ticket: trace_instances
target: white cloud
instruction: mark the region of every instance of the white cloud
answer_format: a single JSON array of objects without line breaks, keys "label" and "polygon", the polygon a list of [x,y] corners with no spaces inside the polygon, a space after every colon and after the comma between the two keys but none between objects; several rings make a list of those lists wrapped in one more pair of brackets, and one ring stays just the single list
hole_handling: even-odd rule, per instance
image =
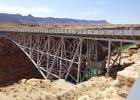
[{"label": "white cloud", "polygon": [[48,14],[52,12],[52,10],[51,10],[46,7],[34,7],[30,8],[15,6],[9,6],[11,7],[7,6],[0,6],[0,13],[5,13],[16,14],[20,14],[25,15],[32,14],[34,16],[41,17],[39,16],[43,17],[47,17]]},{"label": "white cloud", "polygon": [[105,1],[99,1],[95,3],[100,4],[102,5],[106,3]]}]

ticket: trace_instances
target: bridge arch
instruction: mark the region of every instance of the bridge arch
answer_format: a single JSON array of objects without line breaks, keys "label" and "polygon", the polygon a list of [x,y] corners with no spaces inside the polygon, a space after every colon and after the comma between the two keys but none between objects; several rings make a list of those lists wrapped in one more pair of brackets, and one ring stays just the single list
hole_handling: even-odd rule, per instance
[{"label": "bridge arch", "polygon": [[[99,52],[100,52],[104,53],[103,46],[95,40],[91,40],[79,38],[66,37],[60,36],[56,36],[44,34],[40,34],[18,33],[12,33],[8,34],[3,35],[10,40],[23,51],[30,60],[38,70],[45,80],[46,79],[57,79],[62,78],[68,81],[75,83],[81,82],[90,77],[88,73],[88,77],[86,74],[87,72],[89,73],[88,69],[91,67],[95,67],[95,63],[93,62],[97,62],[98,58],[105,58],[102,56],[98,56],[100,55]],[[97,50],[98,47],[98,52]],[[82,52],[84,51],[85,53]],[[92,61],[90,60],[93,59]]]}]

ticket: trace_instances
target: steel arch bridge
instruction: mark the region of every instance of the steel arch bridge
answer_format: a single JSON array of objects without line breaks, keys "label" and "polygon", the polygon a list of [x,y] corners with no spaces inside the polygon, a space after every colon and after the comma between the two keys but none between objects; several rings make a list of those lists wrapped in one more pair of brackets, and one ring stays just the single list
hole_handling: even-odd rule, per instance
[{"label": "steel arch bridge", "polygon": [[[96,67],[100,70],[99,66],[103,67],[103,65],[106,65],[108,73],[111,67],[112,66],[116,64],[121,64],[121,51],[118,50],[118,53],[114,60],[112,57],[111,59],[112,51],[111,49],[114,45],[113,41],[119,43],[120,48],[121,46],[122,48],[123,42],[128,42],[133,43],[140,44],[140,30],[138,29],[131,28],[127,29],[109,29],[105,28],[107,29],[98,29],[88,30],[82,29],[78,30],[72,29],[57,29],[35,30],[24,29],[16,30],[0,30],[1,36],[10,40],[20,48],[32,62],[44,79],[57,79],[61,78],[66,79],[64,80],[70,79],[70,81],[77,83],[83,81],[86,76],[87,69],[90,69],[90,67]],[[99,52],[101,52],[105,54],[100,62],[99,61]],[[101,43],[100,41],[106,42],[108,44]],[[111,64],[111,60],[113,61]]]}]

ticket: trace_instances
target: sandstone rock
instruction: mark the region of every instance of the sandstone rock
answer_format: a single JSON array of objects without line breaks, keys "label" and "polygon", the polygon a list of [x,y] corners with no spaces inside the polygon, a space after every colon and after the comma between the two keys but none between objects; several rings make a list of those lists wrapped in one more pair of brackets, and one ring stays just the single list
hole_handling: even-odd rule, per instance
[{"label": "sandstone rock", "polygon": [[137,78],[139,77],[140,73],[140,64],[134,64],[130,66],[121,71],[120,70],[117,74],[117,80],[118,80],[120,85],[126,85],[130,87],[131,87]]},{"label": "sandstone rock", "polygon": [[121,86],[126,85],[130,87],[132,86],[135,81],[134,78],[126,77],[122,75],[117,75],[118,85]]},{"label": "sandstone rock", "polygon": [[86,95],[84,96],[82,96],[77,99],[79,100],[96,100]]},{"label": "sandstone rock", "polygon": [[67,82],[63,79],[58,79],[60,80],[57,80],[53,82],[52,83],[52,87],[56,88],[54,87],[60,87],[61,85],[61,89],[69,89],[74,87],[75,86],[71,83]]},{"label": "sandstone rock", "polygon": [[[137,78],[139,77],[140,73],[140,57],[139,46],[135,45],[131,47],[130,47],[127,52],[123,53],[122,56],[122,64],[128,65],[130,66],[128,66],[123,70],[118,72],[117,75],[117,81],[120,83],[117,85],[121,86],[126,85],[130,87],[131,87]],[[124,57],[123,56],[128,53],[130,52],[133,54],[130,56],[131,55]],[[136,51],[132,53],[131,51],[135,50],[133,51]]]},{"label": "sandstone rock", "polygon": [[24,83],[28,80],[26,79],[22,79],[22,80],[18,82],[20,83]]}]

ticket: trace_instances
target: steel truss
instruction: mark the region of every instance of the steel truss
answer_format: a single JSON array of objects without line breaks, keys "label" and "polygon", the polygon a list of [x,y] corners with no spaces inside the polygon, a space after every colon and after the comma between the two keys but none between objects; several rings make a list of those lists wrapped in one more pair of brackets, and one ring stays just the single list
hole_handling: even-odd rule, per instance
[{"label": "steel truss", "polygon": [[[76,38],[72,38],[68,36],[67,37],[54,35],[55,36],[43,34],[38,34],[14,33],[11,33],[3,35],[14,43],[25,53],[35,66],[38,70],[44,79],[58,79],[62,78],[66,80],[68,80],[75,83],[78,83],[84,80],[85,74],[84,74],[87,68],[89,67],[93,67],[94,64],[97,63],[98,59],[98,50],[99,46],[103,50],[105,51],[107,48],[101,44],[96,40],[90,39]],[[120,64],[121,59],[121,55],[120,50],[117,56],[113,61],[112,65],[111,66],[110,60],[112,59],[111,56],[111,46],[112,44],[110,40],[108,43],[108,54],[107,72],[109,72],[109,68],[115,64]],[[87,50],[85,54],[81,53],[83,52],[83,49],[85,49]],[[84,48],[82,44],[86,44],[86,46]],[[103,59],[106,60],[106,57]],[[122,47],[122,42],[121,45]]]},{"label": "steel truss", "polygon": [[64,78],[65,80],[70,79],[71,79],[71,81],[78,83],[81,81],[80,78],[80,71],[82,55],[82,47],[83,39],[75,39],[63,37],[58,37],[46,35],[34,34],[26,34],[14,33],[12,34],[6,34],[5,37],[6,37],[13,41],[17,46],[21,48],[22,52],[23,50],[24,52],[34,64],[43,77],[43,78],[48,79],[55,79]]},{"label": "steel truss", "polygon": [[[111,69],[114,65],[120,66],[121,64],[121,57],[122,59],[121,54],[123,44],[123,42],[118,42],[119,46],[116,46],[115,43],[111,42],[113,41],[108,41],[108,58],[107,62],[108,60],[107,65],[107,71],[108,75]],[[112,47],[116,49],[115,52],[111,52],[114,50],[111,50]],[[117,48],[120,47],[120,49]],[[114,53],[115,53],[115,54],[114,55]]]}]

